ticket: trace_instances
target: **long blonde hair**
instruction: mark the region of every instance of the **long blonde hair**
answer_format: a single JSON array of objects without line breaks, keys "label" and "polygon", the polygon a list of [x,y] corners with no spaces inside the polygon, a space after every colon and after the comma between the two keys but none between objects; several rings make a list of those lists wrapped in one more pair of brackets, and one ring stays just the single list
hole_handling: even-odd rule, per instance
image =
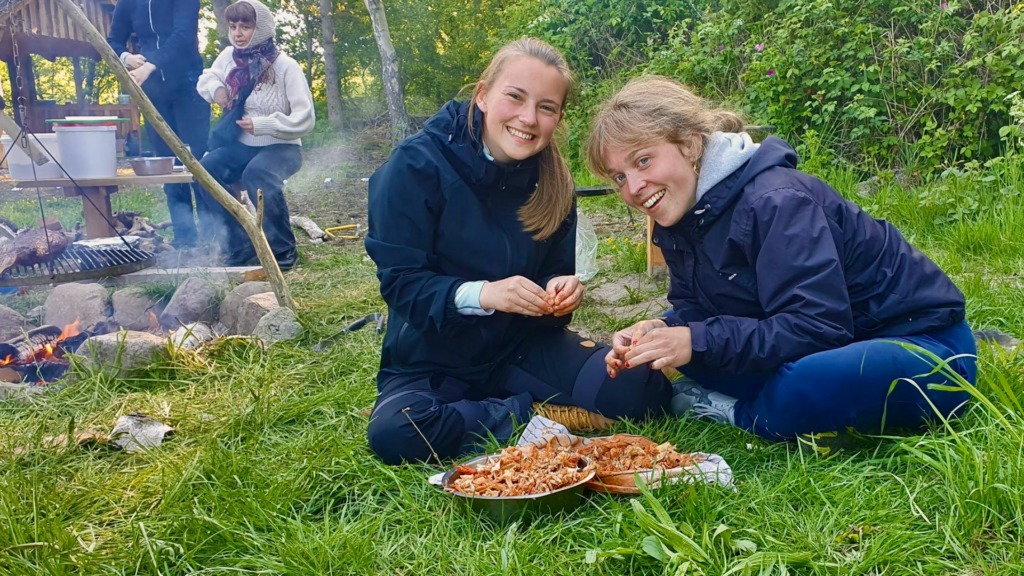
[{"label": "long blonde hair", "polygon": [[586,141],[587,163],[593,173],[605,178],[611,177],[603,160],[604,152],[610,148],[629,150],[661,140],[689,148],[694,141],[694,136],[700,136],[701,149],[696,151],[699,157],[708,138],[714,131],[743,132],[744,122],[740,115],[730,110],[716,108],[675,80],[659,76],[645,76],[630,81],[602,105],[594,119]]},{"label": "long blonde hair", "polygon": [[[519,211],[519,218],[526,231],[530,232],[535,240],[545,240],[556,232],[572,208],[574,191],[573,179],[567,165],[561,156],[554,138],[539,154],[539,179],[537,188]],[[565,59],[557,49],[538,39],[527,37],[508,43],[496,52],[474,87],[469,110],[471,120],[477,107],[476,100],[480,94],[490,88],[511,61],[519,57],[530,57],[558,70],[566,84],[566,101],[573,87],[573,78]],[[471,136],[473,121],[469,122]]]}]

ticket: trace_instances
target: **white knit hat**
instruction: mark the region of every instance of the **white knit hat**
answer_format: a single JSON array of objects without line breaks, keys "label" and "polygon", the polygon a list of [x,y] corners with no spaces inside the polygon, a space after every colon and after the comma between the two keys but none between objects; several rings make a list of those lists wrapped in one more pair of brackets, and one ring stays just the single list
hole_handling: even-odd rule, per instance
[{"label": "white knit hat", "polygon": [[250,41],[246,48],[257,46],[267,40],[275,37],[275,20],[272,12],[263,4],[257,0],[238,0],[239,3],[247,3],[252,6],[255,11],[256,17],[255,28]]}]

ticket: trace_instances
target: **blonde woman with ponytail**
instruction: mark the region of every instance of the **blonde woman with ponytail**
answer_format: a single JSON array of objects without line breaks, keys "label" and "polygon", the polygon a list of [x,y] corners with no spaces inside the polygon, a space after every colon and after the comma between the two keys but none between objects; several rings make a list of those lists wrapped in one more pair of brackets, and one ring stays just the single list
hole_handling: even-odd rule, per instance
[{"label": "blonde woman with ponytail", "polygon": [[386,464],[452,458],[476,450],[487,440],[509,441],[517,425],[540,413],[578,430],[603,428],[619,417],[639,418],[666,411],[670,386],[659,371],[639,370],[612,386],[603,361],[609,349],[584,340],[565,328],[582,301],[584,288],[574,274],[576,213],[572,178],[553,141],[572,87],[572,76],[561,53],[542,41],[526,37],[500,48],[475,85],[469,102],[451,101],[427,122],[423,130],[400,144],[370,179],[367,251],[376,264],[381,293],[388,306],[388,323],[377,380],[379,394],[368,429],[370,446]]},{"label": "blonde woman with ponytail", "polygon": [[[669,309],[659,319],[645,320],[616,333],[606,360],[609,376],[622,377],[634,370],[677,368],[684,376],[673,384],[672,412],[731,424],[771,440],[807,439],[818,444],[833,443],[851,429],[870,434],[919,426],[928,420],[959,415],[970,395],[949,376],[950,372],[973,384],[977,373],[974,338],[965,320],[965,297],[937,265],[906,241],[892,225],[871,217],[824,182],[798,170],[796,152],[775,136],[755,144],[737,114],[711,105],[672,79],[648,76],[631,81],[605,103],[596,116],[586,146],[591,169],[616,184],[623,200],[655,221],[651,240],[662,249],[670,272]],[[934,370],[934,358],[949,361],[943,371]]]}]

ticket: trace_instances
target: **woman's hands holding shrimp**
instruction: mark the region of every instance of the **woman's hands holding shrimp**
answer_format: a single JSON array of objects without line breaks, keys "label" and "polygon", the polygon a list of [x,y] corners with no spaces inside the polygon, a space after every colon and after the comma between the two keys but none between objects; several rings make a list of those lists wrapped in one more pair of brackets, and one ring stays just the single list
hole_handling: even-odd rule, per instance
[{"label": "woman's hands holding shrimp", "polygon": [[570,314],[580,306],[585,290],[583,285],[575,275],[553,277],[547,284],[547,293],[553,315],[558,317]]},{"label": "woman's hands holding shrimp", "polygon": [[548,294],[538,285],[529,279],[522,276],[513,276],[502,280],[485,283],[479,295],[480,306],[485,309],[490,309],[529,316],[541,316],[554,313],[548,299]]},{"label": "woman's hands holding shrimp", "polygon": [[641,321],[628,328],[616,332],[612,340],[612,349],[606,356],[605,361],[609,376],[615,378],[622,369],[649,363],[652,369],[659,370],[668,367],[678,367],[689,363],[692,358],[692,342],[689,327],[668,327],[661,319]]}]

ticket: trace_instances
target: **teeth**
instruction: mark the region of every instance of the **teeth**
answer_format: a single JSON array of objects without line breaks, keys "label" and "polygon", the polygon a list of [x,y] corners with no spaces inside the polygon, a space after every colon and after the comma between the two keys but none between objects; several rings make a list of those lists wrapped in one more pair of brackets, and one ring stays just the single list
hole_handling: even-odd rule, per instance
[{"label": "teeth", "polygon": [[665,195],[665,191],[660,191],[652,196],[646,201],[641,205],[645,208],[650,208],[659,200]]},{"label": "teeth", "polygon": [[524,139],[529,140],[535,139],[533,135],[520,131],[510,127],[507,128],[511,135]]}]

